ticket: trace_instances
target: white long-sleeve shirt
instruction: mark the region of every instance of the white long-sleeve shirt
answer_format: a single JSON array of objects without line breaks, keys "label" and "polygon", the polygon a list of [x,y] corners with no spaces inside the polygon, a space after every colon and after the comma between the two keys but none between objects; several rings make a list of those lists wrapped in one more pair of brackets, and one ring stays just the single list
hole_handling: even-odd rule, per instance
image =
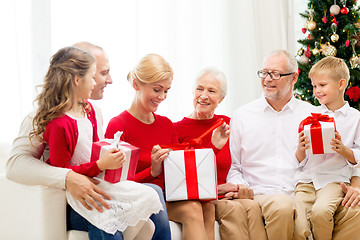
[{"label": "white long-sleeve shirt", "polygon": [[232,164],[227,177],[227,181],[236,184],[245,184],[252,188],[255,194],[292,194],[294,190],[294,175],[299,164],[294,154],[298,141],[298,127],[300,122],[314,111],[315,107],[306,102],[293,98],[285,105],[281,111],[277,112],[269,105],[264,96],[236,110],[231,118],[230,127],[231,131],[230,136],[230,148],[232,160]]},{"label": "white long-sleeve shirt", "polygon": [[343,107],[333,112],[324,105],[317,108],[317,112],[334,117],[336,129],[341,136],[341,139],[344,145],[350,148],[353,152],[357,164],[354,165],[350,163],[341,155],[337,153],[333,153],[309,155],[299,164],[299,168],[295,176],[296,182],[312,183],[317,190],[332,182],[345,182],[349,183],[352,176],[359,176],[359,169],[355,169],[352,167],[360,167],[360,112],[355,109],[350,107],[347,102]]},{"label": "white long-sleeve shirt", "polygon": [[[26,116],[21,125],[18,137],[14,139],[10,156],[6,165],[6,175],[9,180],[27,185],[42,185],[61,189],[65,189],[65,182],[66,176],[70,169],[54,167],[47,164],[42,160],[47,160],[47,157],[43,157],[46,145],[33,138],[32,145],[29,140],[29,134],[32,130],[32,122],[35,112],[33,112]],[[102,129],[102,116],[97,107],[94,107],[97,120],[99,139],[103,138]]]}]

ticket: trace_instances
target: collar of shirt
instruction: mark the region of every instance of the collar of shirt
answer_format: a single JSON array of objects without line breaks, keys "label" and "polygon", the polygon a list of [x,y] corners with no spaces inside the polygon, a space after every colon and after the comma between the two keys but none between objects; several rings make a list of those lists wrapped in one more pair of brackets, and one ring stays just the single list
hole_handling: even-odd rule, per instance
[{"label": "collar of shirt", "polygon": [[[286,111],[288,109],[292,111],[294,111],[295,105],[295,97],[293,96],[287,104],[282,108],[281,112],[284,111]],[[264,109],[264,112],[269,111],[278,112],[274,110],[272,106],[268,103],[265,96],[263,96],[262,101],[261,103]]]},{"label": "collar of shirt", "polygon": [[350,110],[350,106],[348,102],[346,101],[344,105],[344,106],[339,109],[335,110],[335,112],[333,112],[327,108],[327,106],[323,104],[319,107],[321,113],[330,115],[337,114],[338,112],[343,114],[345,117]]}]

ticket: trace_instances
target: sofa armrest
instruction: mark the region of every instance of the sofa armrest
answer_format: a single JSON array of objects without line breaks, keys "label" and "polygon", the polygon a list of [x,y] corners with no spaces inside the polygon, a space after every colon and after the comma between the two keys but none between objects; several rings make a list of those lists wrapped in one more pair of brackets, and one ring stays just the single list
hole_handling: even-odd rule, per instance
[{"label": "sofa armrest", "polygon": [[56,240],[66,240],[66,197],[63,190],[39,186],[27,186],[10,181],[5,177],[5,173],[0,173],[0,187],[1,191],[0,204],[0,213],[1,217],[0,224],[1,239],[10,239],[15,240],[19,239]]}]

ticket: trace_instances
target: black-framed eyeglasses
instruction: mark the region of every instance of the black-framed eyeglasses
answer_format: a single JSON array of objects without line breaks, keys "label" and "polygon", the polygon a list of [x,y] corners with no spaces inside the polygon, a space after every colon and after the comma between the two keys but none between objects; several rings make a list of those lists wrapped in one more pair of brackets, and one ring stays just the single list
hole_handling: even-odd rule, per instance
[{"label": "black-framed eyeglasses", "polygon": [[257,73],[258,77],[262,79],[262,78],[266,78],[269,75],[272,80],[279,80],[281,77],[290,75],[296,73],[294,72],[282,74],[278,72],[274,71],[270,72],[269,71],[259,70]]}]

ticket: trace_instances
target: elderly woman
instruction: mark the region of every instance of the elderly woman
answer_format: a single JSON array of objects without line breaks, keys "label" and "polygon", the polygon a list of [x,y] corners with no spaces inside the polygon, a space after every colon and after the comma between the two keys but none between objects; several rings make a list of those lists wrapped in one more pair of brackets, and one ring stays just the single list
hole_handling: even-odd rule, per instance
[{"label": "elderly woman", "polygon": [[[231,159],[228,138],[229,134],[227,130],[221,134],[215,134],[222,129],[217,128],[212,135],[207,135],[202,142],[202,147],[210,147],[216,150],[217,174],[218,184],[218,194],[220,198],[225,196],[226,198],[212,202],[215,206],[215,218],[220,224],[220,234],[222,239],[230,240],[233,239],[267,239],[259,205],[254,201],[250,199],[241,199],[241,187],[230,183],[226,183],[226,179],[228,171],[231,165]],[[223,73],[217,69],[208,67],[201,71],[196,80],[194,91],[194,101],[193,99],[194,110],[189,116],[174,124],[178,134],[179,142],[186,142],[198,137],[213,125],[219,118],[223,118],[228,125],[231,119],[223,115],[217,115],[214,113],[219,103],[221,103],[226,95],[227,91],[227,84],[226,79]],[[213,230],[212,221],[204,221],[209,225],[204,227],[210,235]],[[181,222],[179,219],[174,219],[174,214],[170,213],[168,209],[170,219]],[[214,217],[204,214],[204,219]]]}]

